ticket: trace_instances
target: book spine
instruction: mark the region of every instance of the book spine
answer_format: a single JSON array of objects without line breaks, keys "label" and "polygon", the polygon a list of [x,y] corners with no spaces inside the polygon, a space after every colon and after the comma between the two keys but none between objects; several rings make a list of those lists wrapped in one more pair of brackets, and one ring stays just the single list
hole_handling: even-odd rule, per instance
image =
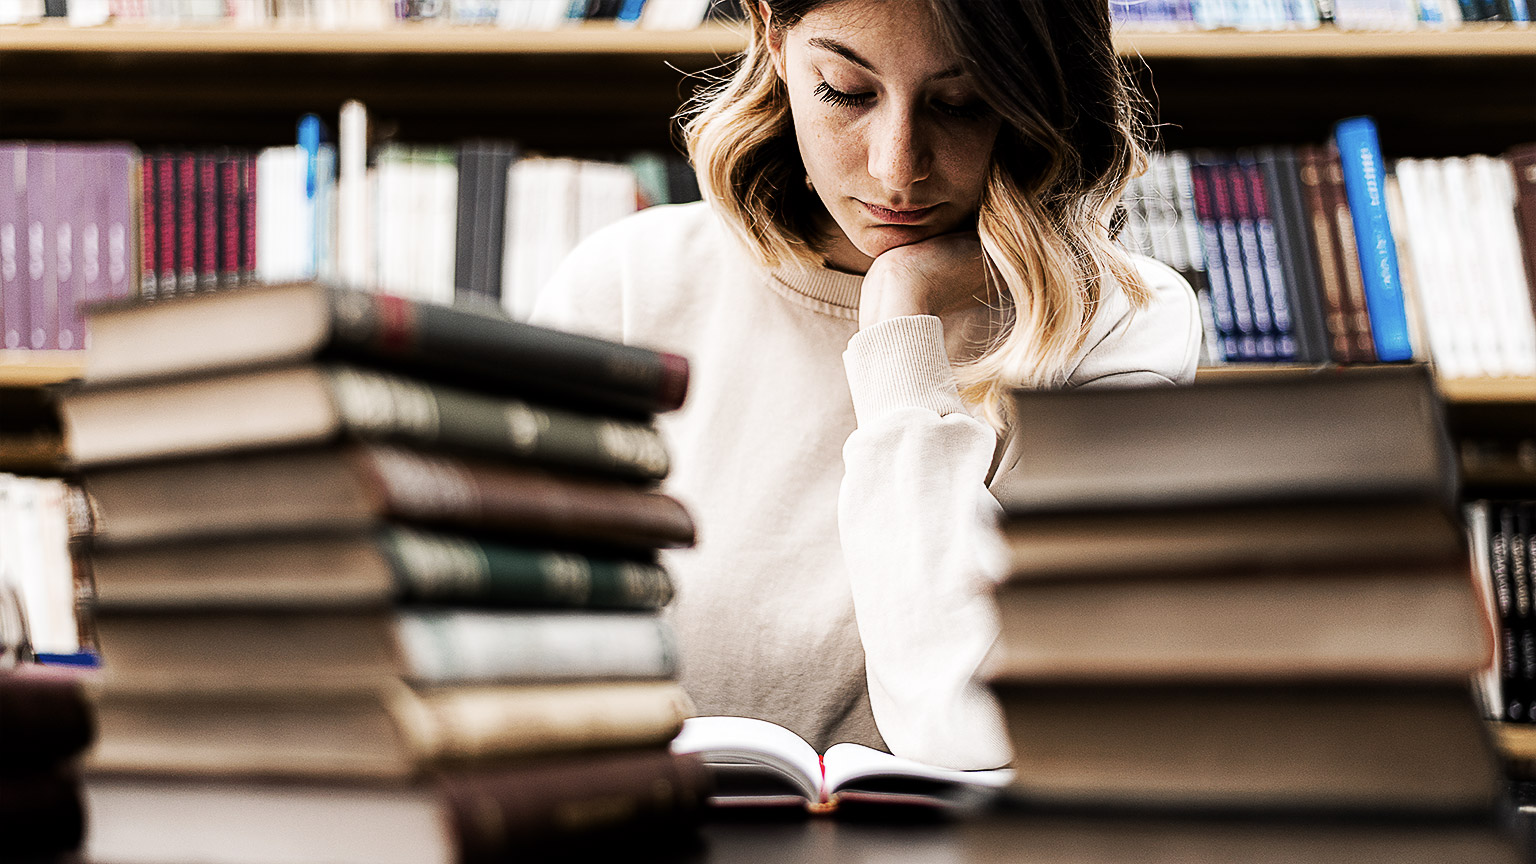
[{"label": "book spine", "polygon": [[673,589],[666,571],[656,565],[621,560],[593,558],[578,554],[528,549],[460,537],[392,527],[382,534],[382,545],[404,599],[415,602],[434,603],[577,608],[656,609],[670,601]]},{"label": "book spine", "polygon": [[437,454],[429,455],[393,447],[369,446],[356,450],[362,473],[378,491],[389,513],[413,521],[481,527],[528,538],[555,538],[592,544],[649,549],[687,547],[694,543],[695,528],[686,510],[672,497],[638,488],[499,465],[493,466]]},{"label": "book spine", "polygon": [[481,452],[518,457],[535,463],[640,480],[659,480],[666,476],[670,462],[658,432],[648,424],[542,408],[525,402],[425,384],[415,380],[351,368],[331,369],[328,381],[344,426],[369,437],[386,438],[403,437],[423,443],[459,447]]},{"label": "book spine", "polygon": [[1277,355],[1283,359],[1295,359],[1298,353],[1296,334],[1298,327],[1285,276],[1280,247],[1277,211],[1265,185],[1263,174],[1257,162],[1251,157],[1238,163],[1253,215],[1261,264],[1261,276],[1270,305],[1277,338]]},{"label": "book spine", "polygon": [[221,288],[233,287],[240,282],[241,220],[241,165],[240,156],[225,152],[219,157],[216,167],[218,190],[218,245],[217,286]]},{"label": "book spine", "polygon": [[483,293],[476,279],[474,264],[477,255],[483,254],[484,240],[475,235],[484,229],[484,223],[478,217],[477,208],[483,196],[480,175],[482,162],[480,145],[467,141],[459,147],[456,158],[458,175],[456,226],[454,250],[454,286],[456,296],[462,299]]},{"label": "book spine", "polygon": [[25,271],[25,225],[26,161],[24,143],[0,143],[0,349],[19,349],[24,347],[24,336],[27,330],[25,292],[22,276]]},{"label": "book spine", "polygon": [[1231,289],[1227,279],[1214,202],[1211,194],[1208,171],[1202,166],[1191,165],[1189,173],[1194,210],[1192,214],[1198,223],[1200,232],[1200,248],[1205,260],[1207,277],[1210,284],[1214,318],[1221,337],[1224,357],[1229,360],[1246,359],[1241,347]]},{"label": "book spine", "polygon": [[1336,148],[1330,147],[1326,157],[1323,190],[1331,221],[1334,252],[1337,258],[1342,288],[1341,297],[1345,311],[1354,359],[1359,362],[1375,362],[1376,357],[1364,292],[1354,228],[1344,189],[1342,168]]},{"label": "book spine", "polygon": [[219,211],[220,193],[217,155],[204,151],[195,155],[197,200],[196,205],[197,232],[196,259],[197,286],[199,290],[208,291],[218,288],[219,262]]},{"label": "book spine", "polygon": [[580,755],[538,764],[447,773],[441,781],[461,864],[489,864],[506,860],[506,849],[546,849],[557,857],[574,857],[571,845],[602,829],[633,824],[635,830],[664,831],[695,820],[711,780],[701,760],[692,755],[673,755],[663,750]]},{"label": "book spine", "polygon": [[1515,181],[1516,191],[1517,222],[1520,231],[1523,260],[1532,307],[1536,311],[1536,144],[1510,150],[1506,157],[1510,164]]},{"label": "book spine", "polygon": [[[1230,194],[1227,190],[1222,165],[1210,154],[1196,155],[1196,177],[1203,176],[1209,190],[1210,214],[1220,251],[1219,261],[1230,298],[1239,351],[1238,358],[1245,360],[1260,359],[1259,341],[1252,300],[1243,269],[1238,231],[1231,207]],[[1211,270],[1217,269],[1213,261]]]},{"label": "book spine", "polygon": [[1304,148],[1298,175],[1309,221],[1309,233],[1317,262],[1331,357],[1337,363],[1351,363],[1355,358],[1353,341],[1350,337],[1350,327],[1343,299],[1344,292],[1331,210],[1324,188],[1327,172],[1326,157],[1318,148]]},{"label": "book spine", "polygon": [[1259,355],[1262,359],[1275,359],[1283,356],[1280,344],[1282,333],[1279,320],[1267,287],[1261,251],[1258,227],[1245,172],[1237,162],[1227,161],[1220,168],[1222,196],[1230,199],[1230,211],[1237,230],[1242,264],[1240,277],[1247,287],[1253,312]]},{"label": "book spine", "polygon": [[60,145],[55,155],[56,197],[56,212],[52,232],[56,319],[46,347],[67,350],[83,348],[84,325],[78,309],[78,301],[85,298],[84,246],[87,225],[92,223],[87,196],[87,173],[93,155],[80,148]]},{"label": "book spine", "polygon": [[95,728],[90,707],[77,681],[29,674],[0,673],[0,717],[4,718],[5,735],[0,735],[0,775],[38,770],[65,762],[85,749],[94,738]]},{"label": "book spine", "polygon": [[660,748],[677,735],[693,708],[681,688],[673,682],[600,683],[520,688],[509,695],[506,690],[457,687],[401,697],[395,710],[401,727],[413,742],[413,749],[428,762],[485,760],[489,758],[622,748]]},{"label": "book spine", "polygon": [[241,156],[240,214],[241,222],[240,262],[240,284],[247,284],[255,281],[256,271],[257,236],[257,167],[256,154],[248,153]]},{"label": "book spine", "polygon": [[656,614],[636,612],[494,612],[475,610],[407,610],[399,614],[395,632],[410,678],[421,685],[478,682],[547,682],[604,679],[666,679],[676,675],[676,653],[670,629]]},{"label": "book spine", "polygon": [[36,350],[48,348],[56,344],[58,321],[57,297],[56,236],[58,221],[55,161],[56,153],[54,145],[35,141],[27,147],[27,170],[26,257],[28,293],[27,336],[24,346]]},{"label": "book spine", "polygon": [[1273,212],[1282,278],[1288,295],[1296,336],[1298,359],[1310,363],[1323,363],[1330,359],[1326,318],[1314,251],[1307,230],[1307,213],[1300,186],[1297,154],[1289,148],[1267,148],[1261,151],[1260,161],[1265,189]]},{"label": "book spine", "polygon": [[169,152],[161,152],[154,157],[156,178],[156,195],[159,225],[156,233],[159,239],[159,249],[157,259],[157,269],[159,276],[159,296],[178,294],[180,290],[178,274],[178,244],[180,239],[177,229],[177,213],[178,207],[175,159]]},{"label": "book spine", "polygon": [[337,347],[346,352],[383,360],[405,361],[516,387],[528,398],[645,414],[679,408],[687,392],[688,363],[681,357],[447,307],[390,296],[337,289],[332,295],[332,334]]},{"label": "book spine", "polygon": [[175,214],[177,237],[177,255],[176,268],[178,292],[191,293],[198,289],[197,269],[198,237],[197,202],[197,161],[194,153],[183,152],[172,157],[175,175]]},{"label": "book spine", "polygon": [[157,157],[150,155],[141,159],[138,174],[140,185],[140,236],[141,272],[139,290],[140,297],[147,300],[154,299],[158,294],[158,264],[159,242],[157,229],[160,217],[159,213],[156,174]]},{"label": "book spine", "polygon": [[1385,168],[1374,122],[1364,116],[1340,121],[1334,131],[1341,158],[1345,190],[1354,225],[1364,291],[1376,356],[1383,362],[1411,360],[1413,352],[1405,309],[1396,253],[1385,198]]},{"label": "book spine", "polygon": [[[104,296],[111,299],[125,299],[134,297],[142,281],[134,269],[142,262],[147,264],[150,256],[135,246],[135,227],[149,224],[135,208],[135,198],[144,188],[139,153],[129,145],[112,148],[106,156],[106,167],[102,175],[105,185],[104,206],[106,281]],[[141,241],[144,250],[154,245],[151,237]]]}]

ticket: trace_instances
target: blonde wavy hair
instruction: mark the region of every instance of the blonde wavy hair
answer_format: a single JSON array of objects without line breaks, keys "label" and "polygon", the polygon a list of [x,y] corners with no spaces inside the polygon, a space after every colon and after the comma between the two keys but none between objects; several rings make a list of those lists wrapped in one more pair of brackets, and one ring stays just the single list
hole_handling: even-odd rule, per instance
[{"label": "blonde wavy hair", "polygon": [[[1010,388],[1061,386],[1083,345],[1106,283],[1119,282],[1133,306],[1143,306],[1150,296],[1126,253],[1112,240],[1111,219],[1127,181],[1147,165],[1139,118],[1145,108],[1113,50],[1107,2],[1095,0],[928,0],[945,41],[977,83],[983,97],[1003,120],[976,218],[992,295],[1001,298],[1005,316],[997,337],[977,358],[956,368],[960,391],[1000,432],[1007,424]],[[756,0],[743,0],[750,43],[733,71],[703,90],[682,113],[684,140],[705,197],[764,265],[822,264],[815,220],[821,204],[804,182],[805,170],[795,141],[786,88],[775,71],[768,48],[768,27],[790,29],[814,8],[832,0],[767,0],[769,19],[763,18]]]}]

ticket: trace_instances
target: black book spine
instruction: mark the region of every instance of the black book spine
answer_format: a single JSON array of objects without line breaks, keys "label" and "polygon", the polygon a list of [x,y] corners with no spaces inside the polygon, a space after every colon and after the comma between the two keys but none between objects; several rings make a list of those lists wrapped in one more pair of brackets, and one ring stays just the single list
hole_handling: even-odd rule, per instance
[{"label": "black book spine", "polygon": [[479,145],[470,142],[460,144],[457,155],[458,182],[457,193],[454,284],[456,297],[461,298],[480,292],[475,280],[474,265],[475,257],[482,253],[483,243],[477,235],[481,228],[481,221],[478,217],[476,206],[480,192]]},{"label": "black book spine", "polygon": [[1295,153],[1288,148],[1266,147],[1256,153],[1271,208],[1282,280],[1289,300],[1298,360],[1307,363],[1327,363],[1330,358],[1322,300],[1309,238],[1306,232],[1307,221],[1298,178]]}]

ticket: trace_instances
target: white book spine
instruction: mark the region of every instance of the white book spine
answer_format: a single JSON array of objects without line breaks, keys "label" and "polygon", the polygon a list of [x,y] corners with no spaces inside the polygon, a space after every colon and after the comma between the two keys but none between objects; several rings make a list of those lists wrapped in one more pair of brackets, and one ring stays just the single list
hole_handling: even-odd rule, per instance
[{"label": "white book spine", "polygon": [[343,285],[364,286],[369,284],[370,268],[368,262],[373,246],[369,236],[370,208],[367,174],[367,111],[361,102],[349,101],[341,107],[338,125],[338,276]]},{"label": "white book spine", "polygon": [[675,675],[675,651],[669,628],[655,613],[495,613],[476,611],[422,611],[401,614],[396,631],[412,677],[420,682],[441,683],[452,681],[542,681],[603,679],[663,679]]}]

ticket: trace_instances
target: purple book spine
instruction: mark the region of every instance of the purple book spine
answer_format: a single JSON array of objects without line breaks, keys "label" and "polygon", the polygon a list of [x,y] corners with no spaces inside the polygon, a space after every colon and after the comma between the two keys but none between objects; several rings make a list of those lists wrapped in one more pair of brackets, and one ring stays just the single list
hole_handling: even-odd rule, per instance
[{"label": "purple book spine", "polygon": [[25,145],[17,143],[0,145],[0,349],[18,349],[24,346],[24,335],[27,329],[26,286],[22,279],[25,269],[25,207],[26,175]]},{"label": "purple book spine", "polygon": [[29,144],[27,155],[27,231],[26,276],[29,292],[28,323],[31,330],[26,346],[38,351],[56,345],[58,327],[56,251],[57,207],[55,173],[56,151],[54,145],[46,143]]},{"label": "purple book spine", "polygon": [[140,181],[136,179],[135,165],[138,159],[137,151],[130,145],[114,145],[103,155],[99,177],[105,191],[101,213],[102,229],[102,245],[105,274],[104,299],[130,298],[135,295],[135,265],[140,261],[141,253],[135,249],[136,224],[133,207],[133,192]]},{"label": "purple book spine", "polygon": [[[80,146],[58,146],[55,156],[56,210],[54,241],[55,296],[57,321],[55,339],[48,347],[74,351],[83,347],[84,328],[78,305],[86,296],[88,243],[94,244],[97,232],[88,197],[88,184],[95,179],[87,176],[87,168],[97,155]],[[88,257],[95,259],[94,250]]]}]

